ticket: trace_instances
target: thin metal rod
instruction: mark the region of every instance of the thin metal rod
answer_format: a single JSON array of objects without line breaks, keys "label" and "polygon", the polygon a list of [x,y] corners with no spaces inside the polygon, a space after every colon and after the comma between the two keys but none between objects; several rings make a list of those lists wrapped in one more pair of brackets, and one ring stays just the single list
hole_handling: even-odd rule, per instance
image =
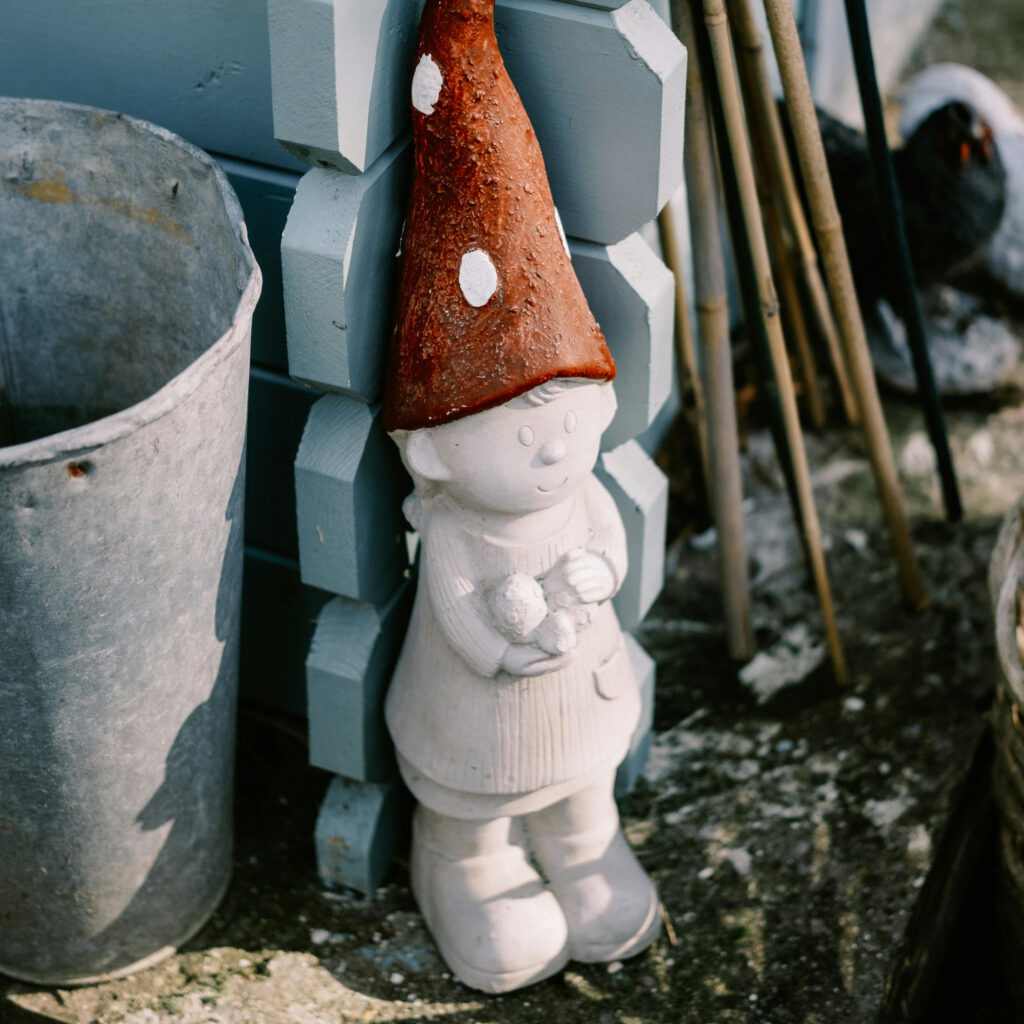
[{"label": "thin metal rod", "polygon": [[864,0],[846,0],[845,6],[872,167],[883,210],[883,228],[887,235],[887,250],[891,253],[919,396],[929,436],[935,452],[947,519],[952,522],[962,519],[963,511],[945,423],[926,340],[905,230],[903,212],[886,135]]},{"label": "thin metal rod", "polygon": [[679,252],[674,215],[670,200],[658,215],[659,233],[666,264],[673,275],[675,284],[675,334],[678,376],[683,413],[690,425],[695,430],[700,448],[701,465],[706,495],[711,495],[707,418],[704,390],[699,371],[686,291],[683,262]]},{"label": "thin metal rod", "polygon": [[903,591],[911,606],[920,609],[928,602],[915,555],[888,433],[877,390],[835,198],[832,189],[818,123],[790,0],[764,0],[767,17],[815,230],[821,252],[826,277],[839,322],[840,331],[862,419],[869,455],[898,564]]},{"label": "thin metal rod", "polygon": [[726,13],[722,0],[704,0],[704,13],[728,138],[718,142],[727,143],[732,152],[737,173],[745,227],[755,262],[763,316],[767,328],[773,366],[781,403],[787,440],[792,457],[803,536],[812,577],[817,592],[836,679],[841,684],[847,683],[847,671],[836,622],[804,442],[800,427],[790,368],[786,352],[764,230],[760,217],[753,168],[747,141]]},{"label": "thin metal rod", "polygon": [[729,653],[734,660],[747,661],[755,655],[756,643],[753,628],[742,507],[742,490],[731,349],[727,283],[714,157],[700,65],[695,55],[694,34],[689,0],[683,0],[674,10],[676,30],[691,53],[687,73],[685,148],[684,154],[693,257],[698,336],[701,347],[701,367],[706,385],[711,506],[718,537],[718,553]]},{"label": "thin metal rod", "polygon": [[843,354],[835,321],[821,275],[817,254],[806,219],[767,70],[763,38],[753,14],[751,0],[729,0],[729,9],[740,56],[741,80],[745,88],[745,100],[748,104],[748,122],[752,137],[761,136],[774,182],[779,191],[783,211],[791,233],[796,251],[794,258],[803,280],[816,326],[825,342],[846,420],[851,424],[859,423],[859,415]]}]

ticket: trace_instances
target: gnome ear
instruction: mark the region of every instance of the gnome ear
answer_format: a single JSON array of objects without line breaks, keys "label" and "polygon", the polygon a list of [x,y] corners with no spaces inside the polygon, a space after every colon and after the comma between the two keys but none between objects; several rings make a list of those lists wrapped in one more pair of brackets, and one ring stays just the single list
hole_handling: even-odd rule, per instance
[{"label": "gnome ear", "polygon": [[608,428],[612,421],[617,411],[617,399],[612,384],[609,382],[600,385],[602,396],[602,432]]},{"label": "gnome ear", "polygon": [[411,431],[406,441],[405,450],[406,461],[411,471],[427,480],[444,481],[451,478],[451,474],[440,458],[432,436],[432,427]]}]

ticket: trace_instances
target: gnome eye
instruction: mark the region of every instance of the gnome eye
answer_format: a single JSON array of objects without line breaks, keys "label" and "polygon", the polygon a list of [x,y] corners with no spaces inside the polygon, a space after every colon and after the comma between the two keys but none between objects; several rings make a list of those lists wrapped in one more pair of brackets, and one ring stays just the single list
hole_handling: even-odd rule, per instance
[{"label": "gnome eye", "polygon": [[571,434],[576,430],[578,421],[576,413],[572,410],[570,410],[565,414],[564,421],[564,426],[565,432]]},{"label": "gnome eye", "polygon": [[534,442],[535,438],[534,431],[527,424],[520,427],[518,434],[518,442],[525,447],[530,447]]}]

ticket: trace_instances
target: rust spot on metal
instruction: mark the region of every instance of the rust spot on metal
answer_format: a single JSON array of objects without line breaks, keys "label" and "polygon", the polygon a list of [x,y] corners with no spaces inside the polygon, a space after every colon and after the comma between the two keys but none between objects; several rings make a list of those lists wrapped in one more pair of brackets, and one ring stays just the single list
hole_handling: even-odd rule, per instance
[{"label": "rust spot on metal", "polygon": [[100,206],[168,233],[188,245],[194,245],[194,239],[182,225],[152,206],[139,206],[123,200],[98,196],[83,196],[71,190],[60,177],[56,177],[25,183],[14,182],[10,185],[14,191],[34,201],[56,204],[63,204],[75,202]]}]

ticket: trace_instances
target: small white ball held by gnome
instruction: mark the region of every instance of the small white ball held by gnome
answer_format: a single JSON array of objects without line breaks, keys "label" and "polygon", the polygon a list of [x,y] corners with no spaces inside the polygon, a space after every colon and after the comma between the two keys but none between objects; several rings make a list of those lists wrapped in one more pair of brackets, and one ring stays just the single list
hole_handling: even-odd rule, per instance
[{"label": "small white ball held by gnome", "polygon": [[552,654],[566,653],[576,647],[576,622],[566,608],[560,607],[549,611],[544,589],[540,582],[521,573],[513,573],[500,581],[491,591],[489,606],[499,632],[514,644],[531,643]]},{"label": "small white ball held by gnome", "polygon": [[417,800],[410,867],[413,892],[443,958],[462,982],[487,992],[508,991],[550,977],[569,961],[613,961],[641,953],[659,934],[658,895],[622,835],[612,791],[616,767],[625,755],[640,713],[639,689],[611,602],[626,573],[625,534],[613,501],[593,474],[602,436],[615,413],[614,362],[586,304],[564,247],[536,139],[498,53],[493,26],[493,0],[426,0],[415,63],[430,70],[430,102],[413,103],[416,168],[403,245],[397,319],[389,359],[382,416],[415,482],[416,498],[408,504],[422,538],[417,594],[407,635],[387,696],[386,715],[404,780]]}]

